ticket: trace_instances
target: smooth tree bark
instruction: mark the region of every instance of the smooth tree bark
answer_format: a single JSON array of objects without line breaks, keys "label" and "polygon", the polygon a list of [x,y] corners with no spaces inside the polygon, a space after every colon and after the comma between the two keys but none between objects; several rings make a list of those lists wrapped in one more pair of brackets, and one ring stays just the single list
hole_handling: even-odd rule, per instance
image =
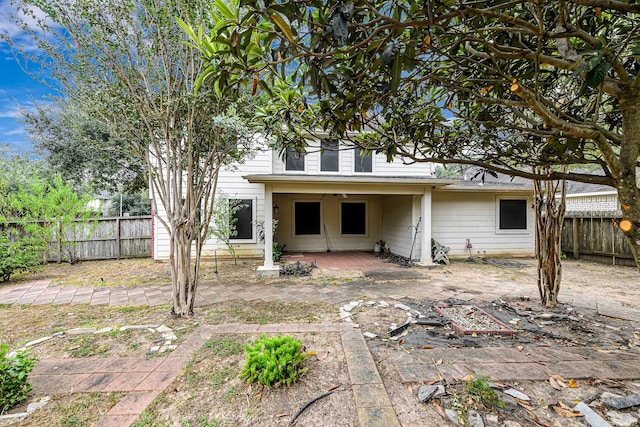
[{"label": "smooth tree bark", "polygon": [[201,57],[185,43],[188,39],[176,20],[199,20],[215,26],[216,13],[208,14],[204,2],[197,0],[96,0],[90,1],[54,0],[46,3],[38,1],[16,3],[15,21],[23,30],[23,34],[10,40],[14,48],[29,65],[28,69],[38,76],[35,66],[40,65],[44,81],[59,90],[63,97],[82,109],[88,116],[105,124],[110,135],[128,145],[131,152],[141,160],[147,172],[158,221],[164,226],[170,237],[169,248],[172,282],[171,311],[178,316],[189,316],[193,314],[201,256],[213,210],[220,169],[242,161],[254,147],[254,131],[247,125],[254,121],[253,104],[244,100],[240,92],[202,89],[195,93],[202,67]]}]

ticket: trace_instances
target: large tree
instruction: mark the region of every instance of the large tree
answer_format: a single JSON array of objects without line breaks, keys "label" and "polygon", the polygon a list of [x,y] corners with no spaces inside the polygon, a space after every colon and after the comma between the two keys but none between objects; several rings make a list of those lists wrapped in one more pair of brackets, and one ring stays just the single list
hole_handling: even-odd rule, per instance
[{"label": "large tree", "polygon": [[[105,124],[110,135],[128,144],[131,152],[140,159],[151,179],[150,191],[157,204],[157,218],[168,231],[170,238],[170,259],[173,287],[171,306],[173,314],[186,317],[193,313],[201,253],[213,209],[219,170],[229,163],[242,158],[252,147],[252,132],[243,122],[252,116],[250,104],[241,101],[236,92],[223,92],[212,89],[194,93],[193,88],[201,69],[201,58],[184,43],[184,33],[175,19],[208,21],[217,19],[205,13],[205,5],[199,0],[79,0],[56,0],[44,2],[36,1],[18,4],[18,13],[13,16],[39,48],[34,51],[24,50],[20,53],[32,64],[40,64],[43,76],[89,116]],[[40,7],[43,13],[34,13],[34,5]],[[12,40],[18,50],[20,40]]]},{"label": "large tree", "polygon": [[97,192],[101,190],[133,194],[147,187],[147,179],[141,159],[131,153],[130,146],[122,141],[111,136],[106,125],[86,114],[81,108],[58,98],[57,102],[38,104],[35,109],[22,111],[21,119],[37,152],[46,162],[52,170],[60,174],[65,181],[73,184],[74,188]]},{"label": "large tree", "polygon": [[[247,40],[260,39],[261,49],[222,64],[212,61],[203,76],[216,83],[227,73],[242,67],[245,78],[272,95],[273,103],[263,116],[280,135],[281,145],[305,145],[305,131],[323,128],[345,138],[358,131],[354,143],[391,156],[399,154],[413,160],[476,165],[509,174],[544,180],[564,179],[609,185],[617,189],[623,216],[620,225],[640,269],[640,191],[637,178],[638,158],[640,151],[640,5],[616,0],[564,0],[553,2],[527,0],[474,2],[397,0],[332,0],[243,0],[240,19],[230,20],[225,28],[216,28],[207,39],[225,42],[236,56]],[[205,57],[212,58],[205,47],[207,36],[193,37]],[[561,165],[586,165],[596,172],[575,168],[562,169]],[[552,172],[536,175],[530,167]]]}]

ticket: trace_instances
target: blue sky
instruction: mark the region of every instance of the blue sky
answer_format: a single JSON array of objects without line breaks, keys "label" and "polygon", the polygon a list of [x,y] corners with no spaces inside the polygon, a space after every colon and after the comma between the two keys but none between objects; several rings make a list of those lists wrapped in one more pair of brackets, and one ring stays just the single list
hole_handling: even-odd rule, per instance
[{"label": "blue sky", "polygon": [[[0,39],[0,143],[7,143],[17,151],[29,151],[33,148],[27,134],[18,120],[21,109],[32,109],[35,102],[44,102],[51,91],[45,86],[35,81],[22,70],[13,55],[7,43]],[[21,41],[21,32],[11,21],[8,14],[12,8],[10,0],[0,0],[0,33],[7,35],[13,40]]]}]

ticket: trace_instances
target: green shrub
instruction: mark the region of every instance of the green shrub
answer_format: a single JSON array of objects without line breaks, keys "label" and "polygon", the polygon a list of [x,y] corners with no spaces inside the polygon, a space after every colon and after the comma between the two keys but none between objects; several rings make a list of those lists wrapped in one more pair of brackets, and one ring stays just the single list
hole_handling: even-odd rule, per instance
[{"label": "green shrub", "polygon": [[18,351],[13,355],[9,355],[9,349],[7,345],[1,344],[0,347],[0,413],[8,410],[15,406],[25,399],[32,386],[27,381],[28,376],[35,364],[35,358],[25,351]]},{"label": "green shrub", "polygon": [[503,408],[504,404],[500,400],[495,391],[491,387],[490,378],[486,376],[476,376],[467,383],[467,393],[472,400],[478,403]]},{"label": "green shrub", "polygon": [[0,281],[8,281],[13,273],[30,270],[41,263],[42,258],[41,254],[42,248],[32,243],[29,238],[25,237],[21,238],[17,236],[17,232],[10,236],[11,231],[0,231]]},{"label": "green shrub", "polygon": [[302,363],[307,357],[302,348],[301,342],[289,336],[279,336],[268,338],[264,333],[261,339],[256,340],[252,345],[245,344],[245,348],[247,356],[245,365],[240,375],[240,379],[246,379],[247,383],[257,382],[269,387],[281,385],[290,385],[294,383],[306,372],[307,368],[302,367]]}]

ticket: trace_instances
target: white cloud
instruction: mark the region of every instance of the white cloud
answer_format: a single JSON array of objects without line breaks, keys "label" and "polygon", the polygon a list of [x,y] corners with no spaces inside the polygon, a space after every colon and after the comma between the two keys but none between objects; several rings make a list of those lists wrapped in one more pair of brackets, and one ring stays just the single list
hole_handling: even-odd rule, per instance
[{"label": "white cloud", "polygon": [[[32,15],[25,15],[21,10],[17,9],[15,3],[11,0],[0,0],[0,34],[4,37],[8,38],[25,52],[30,52],[38,50],[37,45],[34,40],[27,36],[23,29],[15,23],[13,16],[17,15],[27,26],[30,30],[38,31],[38,21],[42,20],[47,18],[47,14],[41,11],[39,8],[31,6]],[[0,46],[0,51],[5,52],[9,51],[9,47],[4,41]],[[51,24],[51,19],[48,23]]]},{"label": "white cloud", "polygon": [[22,128],[15,128],[2,133],[5,136],[11,136],[22,135],[26,134],[26,131]]}]

